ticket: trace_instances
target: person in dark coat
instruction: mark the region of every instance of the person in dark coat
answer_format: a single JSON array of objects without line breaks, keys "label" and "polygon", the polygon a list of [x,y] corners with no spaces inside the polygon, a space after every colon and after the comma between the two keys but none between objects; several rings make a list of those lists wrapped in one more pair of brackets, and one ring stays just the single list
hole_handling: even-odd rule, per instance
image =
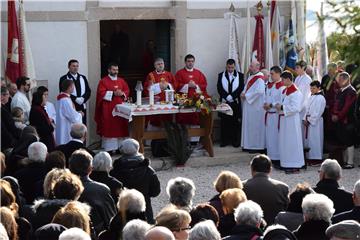
[{"label": "person in dark coat", "polygon": [[343,72],[338,75],[337,80],[338,84],[340,88],[336,95],[335,101],[332,109],[331,110],[331,119],[336,128],[335,141],[337,145],[341,146],[344,151],[342,151],[345,157],[341,162],[344,169],[349,169],[354,168],[354,146],[357,140],[356,137],[356,121],[355,116],[356,108],[357,92],[351,84],[350,80],[350,76],[347,72]]},{"label": "person in dark coat", "polygon": [[218,114],[221,119],[221,141],[220,146],[224,147],[229,144],[231,144],[235,147],[240,147],[240,133],[241,129],[240,125],[241,117],[241,105],[240,94],[243,90],[244,86],[244,74],[240,72],[236,71],[236,64],[234,59],[228,59],[226,63],[226,71],[222,72],[218,74],[217,89],[220,96],[220,102],[225,102],[231,107],[233,111],[233,115],[231,116],[221,113]]},{"label": "person in dark coat", "polygon": [[111,196],[110,189],[106,185],[92,180],[89,176],[92,170],[92,162],[93,158],[87,151],[83,149],[79,149],[74,152],[70,158],[69,163],[69,168],[71,172],[79,176],[84,186],[84,190],[79,199],[79,201],[89,204],[91,208],[91,212],[90,216],[96,233],[98,234],[102,231],[108,228],[110,220],[116,213],[115,204]]},{"label": "person in dark coat", "polygon": [[86,147],[84,143],[86,139],[87,133],[87,128],[84,124],[80,123],[76,123],[71,126],[71,130],[70,135],[73,138],[68,143],[61,145],[58,146],[54,149],[64,153],[66,160],[66,166],[68,166],[69,159],[73,152],[79,149],[83,149],[87,151],[92,157],[96,154],[94,152]]},{"label": "person in dark coat", "polygon": [[275,219],[275,224],[279,224],[286,227],[288,230],[293,231],[297,229],[303,222],[304,221],[302,211],[302,206],[301,208],[303,198],[308,194],[313,193],[315,193],[313,189],[307,184],[306,183],[304,184],[297,184],[296,188],[295,189],[290,195],[290,201],[288,207],[286,211],[279,212]]},{"label": "person in dark coat", "polygon": [[219,193],[209,200],[209,204],[214,207],[217,211],[220,218],[225,215],[224,214],[222,204],[220,198],[221,193],[225,190],[227,189],[234,188],[238,188],[243,189],[243,185],[240,178],[233,172],[229,171],[222,171],[218,176],[214,183],[215,190]]},{"label": "person in dark coat", "polygon": [[108,186],[111,192],[112,197],[115,203],[116,201],[117,203],[120,192],[123,188],[123,184],[120,181],[113,177],[109,175],[109,173],[112,168],[112,159],[109,153],[105,152],[106,151],[102,151],[98,153],[94,156],[93,163],[93,169],[91,175],[90,173],[90,178],[96,181],[104,184]]},{"label": "person in dark coat", "polygon": [[335,210],[333,207],[333,203],[326,195],[320,194],[315,193],[306,195],[303,200],[302,207],[304,218],[304,223],[301,224],[298,229],[293,232],[298,240],[327,240],[326,233],[325,235],[326,230],[331,224],[331,218]]},{"label": "person in dark coat", "polygon": [[27,165],[14,173],[14,177],[19,181],[20,188],[24,194],[27,204],[32,204],[34,200],[37,196],[36,194],[37,182],[44,180],[46,173],[45,167],[44,163],[46,158],[47,153],[47,149],[46,145],[40,142],[34,142],[29,146],[28,150],[28,154]]},{"label": "person in dark coat", "polygon": [[125,189],[120,193],[119,198],[117,202],[117,207],[118,213],[111,219],[108,230],[102,232],[99,236],[99,240],[116,240],[121,239],[122,233],[125,226],[130,220],[137,219],[141,220],[146,221],[146,216],[145,211],[146,205],[145,200],[143,194],[135,189]]},{"label": "person in dark coat", "polygon": [[55,141],[53,133],[54,131],[54,127],[44,108],[45,105],[47,100],[48,92],[38,91],[37,91],[33,93],[32,104],[30,112],[29,119],[30,125],[34,126],[35,127],[40,138],[40,141],[44,143],[47,147],[49,152],[53,151],[55,147]]},{"label": "person in dark coat", "polygon": [[34,229],[36,229],[52,221],[53,218],[58,210],[63,207],[69,202],[78,200],[84,189],[83,185],[79,177],[72,173],[67,170],[54,170],[49,173],[54,175],[61,174],[56,177],[56,183],[49,183],[54,185],[52,190],[47,190],[52,192],[54,198],[47,198],[35,201],[32,206],[33,212],[32,221]]},{"label": "person in dark coat", "polygon": [[268,156],[261,154],[254,157],[251,162],[251,170],[252,178],[247,180],[243,183],[244,187],[243,189],[248,199],[256,202],[260,205],[264,212],[264,218],[266,222],[270,225],[273,223],[276,216],[280,211],[286,210],[289,202],[288,193],[289,195],[289,190],[288,186],[284,183],[280,181],[270,178],[271,168],[272,170],[272,165],[271,161]]},{"label": "person in dark coat", "polygon": [[109,174],[114,177],[123,183],[124,187],[131,189],[133,188],[139,191],[144,195],[146,203],[146,215],[148,223],[154,223],[154,218],[151,203],[151,197],[155,197],[159,195],[161,190],[159,180],[154,170],[150,165],[150,161],[141,154],[139,152],[139,143],[134,139],[129,138],[123,141],[120,150],[123,154],[123,156],[113,162],[113,169]]},{"label": "person in dark coat", "polygon": [[360,180],[358,180],[355,184],[354,186],[353,197],[354,208],[351,210],[343,212],[340,213],[335,215],[332,219],[332,223],[334,224],[345,220],[354,220],[358,222],[360,222]]},{"label": "person in dark coat", "polygon": [[319,176],[320,180],[314,189],[315,192],[323,194],[330,198],[334,202],[335,214],[351,210],[353,207],[352,193],[349,192],[339,186],[338,182],[340,179],[342,174],[342,170],[339,164],[336,160],[327,159],[321,164]]},{"label": "person in dark coat", "polygon": [[13,119],[10,111],[6,106],[9,100],[9,92],[7,88],[5,87],[1,87],[1,147],[2,151],[9,148],[13,148],[16,142],[19,138],[21,133],[20,129],[16,128],[15,123]]},{"label": "person in dark coat", "polygon": [[262,233],[260,226],[262,220],[263,212],[260,206],[256,203],[250,200],[239,204],[239,205],[235,210],[235,217],[236,225],[232,230],[229,236],[222,238],[225,240],[256,240],[261,239]]}]

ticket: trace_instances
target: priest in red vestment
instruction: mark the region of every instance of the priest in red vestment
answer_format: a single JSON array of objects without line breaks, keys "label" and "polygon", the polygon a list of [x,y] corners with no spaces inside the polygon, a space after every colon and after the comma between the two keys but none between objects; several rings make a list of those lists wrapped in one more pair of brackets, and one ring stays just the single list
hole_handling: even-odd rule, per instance
[{"label": "priest in red vestment", "polygon": [[128,120],[125,119],[118,116],[113,116],[112,112],[115,106],[124,102],[127,98],[129,94],[129,88],[127,84],[124,79],[118,77],[118,65],[115,63],[111,63],[108,68],[108,75],[100,80],[98,85],[97,92],[96,103],[95,116],[95,120],[97,124],[97,132],[102,138],[102,146],[107,152],[113,153],[118,149],[123,138],[129,136],[128,129]]},{"label": "priest in red vestment", "polygon": [[[206,95],[207,80],[204,74],[199,70],[194,68],[195,58],[193,55],[189,54],[185,56],[185,67],[177,72],[175,76],[177,92],[181,93],[186,94],[191,97],[197,93],[202,93]],[[182,113],[177,115],[176,119],[178,123],[184,124],[195,125],[199,125],[199,113]]]},{"label": "priest in red vestment", "polygon": [[[163,58],[156,58],[154,64],[155,70],[148,74],[144,85],[144,89],[145,95],[149,96],[149,91],[152,90],[155,96],[159,97],[159,101],[166,101],[165,90],[174,90],[174,85],[175,79],[171,72],[165,71],[164,69],[165,67]],[[172,120],[172,115],[167,114],[165,115],[158,115],[148,116],[147,118],[152,126],[161,127],[163,122]]]}]

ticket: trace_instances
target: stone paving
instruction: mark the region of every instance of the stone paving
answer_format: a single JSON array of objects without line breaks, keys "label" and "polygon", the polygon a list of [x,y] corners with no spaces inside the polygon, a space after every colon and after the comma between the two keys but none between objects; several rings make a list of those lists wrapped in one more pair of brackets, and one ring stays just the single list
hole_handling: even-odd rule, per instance
[{"label": "stone paving", "polygon": [[[222,159],[218,156],[218,164],[214,166],[190,167],[192,166],[180,167],[173,167],[166,170],[159,170],[157,173],[161,183],[161,194],[157,197],[152,199],[152,204],[155,216],[168,202],[168,198],[166,192],[166,185],[169,179],[180,176],[190,178],[195,182],[196,188],[196,192],[193,201],[196,204],[208,201],[216,192],[213,186],[213,182],[219,173],[223,170],[229,170],[235,172],[243,180],[251,177],[250,173],[249,162],[252,156],[243,157],[236,162],[227,163],[227,157],[225,153]],[[288,175],[281,171],[274,169],[270,177],[283,181],[288,184],[291,189],[298,183],[307,182],[312,186],[316,185],[318,178],[318,171],[319,167],[308,167],[308,170],[302,170],[300,174],[292,174]],[[339,184],[351,192],[354,184],[360,177],[360,167],[355,168],[350,170],[343,170],[343,176]],[[360,156],[358,148],[356,155],[358,166]],[[196,158],[191,160],[196,162]]]}]

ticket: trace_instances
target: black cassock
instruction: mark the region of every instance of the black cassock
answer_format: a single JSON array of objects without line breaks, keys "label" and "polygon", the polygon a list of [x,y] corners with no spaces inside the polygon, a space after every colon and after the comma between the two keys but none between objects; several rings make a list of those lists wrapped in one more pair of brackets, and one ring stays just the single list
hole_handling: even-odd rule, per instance
[{"label": "black cassock", "polygon": [[218,114],[221,119],[221,146],[225,146],[231,143],[234,147],[238,147],[240,144],[240,135],[241,108],[241,104],[240,95],[244,87],[244,74],[236,71],[235,70],[230,79],[228,72],[226,71],[218,74],[217,90],[220,96],[220,102],[225,102],[231,107],[233,111],[233,115],[231,116],[221,113]]},{"label": "black cassock", "polygon": [[[90,97],[91,95],[91,90],[88,83],[87,79],[85,76],[78,73],[76,80],[69,72],[65,75],[64,75],[60,78],[59,85],[59,89],[61,89],[61,85],[63,81],[67,79],[69,80],[73,80],[74,82],[75,87],[76,91],[76,96],[71,93],[70,97],[75,106],[76,110],[76,111],[80,111],[84,112],[84,115],[82,121],[85,125],[86,123],[86,103]],[[84,99],[83,103],[81,105],[76,102],[76,98],[78,98],[79,97],[83,97]]]}]

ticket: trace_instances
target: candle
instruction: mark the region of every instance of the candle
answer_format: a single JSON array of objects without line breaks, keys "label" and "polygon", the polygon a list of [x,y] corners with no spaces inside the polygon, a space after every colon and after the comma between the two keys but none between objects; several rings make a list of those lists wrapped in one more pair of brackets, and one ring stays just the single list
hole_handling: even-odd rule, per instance
[{"label": "candle", "polygon": [[150,106],[154,105],[154,91],[151,89],[150,88],[149,95],[149,102]]},{"label": "candle", "polygon": [[139,107],[141,104],[141,94],[142,96],[141,91],[137,91],[137,101],[136,102]]}]

